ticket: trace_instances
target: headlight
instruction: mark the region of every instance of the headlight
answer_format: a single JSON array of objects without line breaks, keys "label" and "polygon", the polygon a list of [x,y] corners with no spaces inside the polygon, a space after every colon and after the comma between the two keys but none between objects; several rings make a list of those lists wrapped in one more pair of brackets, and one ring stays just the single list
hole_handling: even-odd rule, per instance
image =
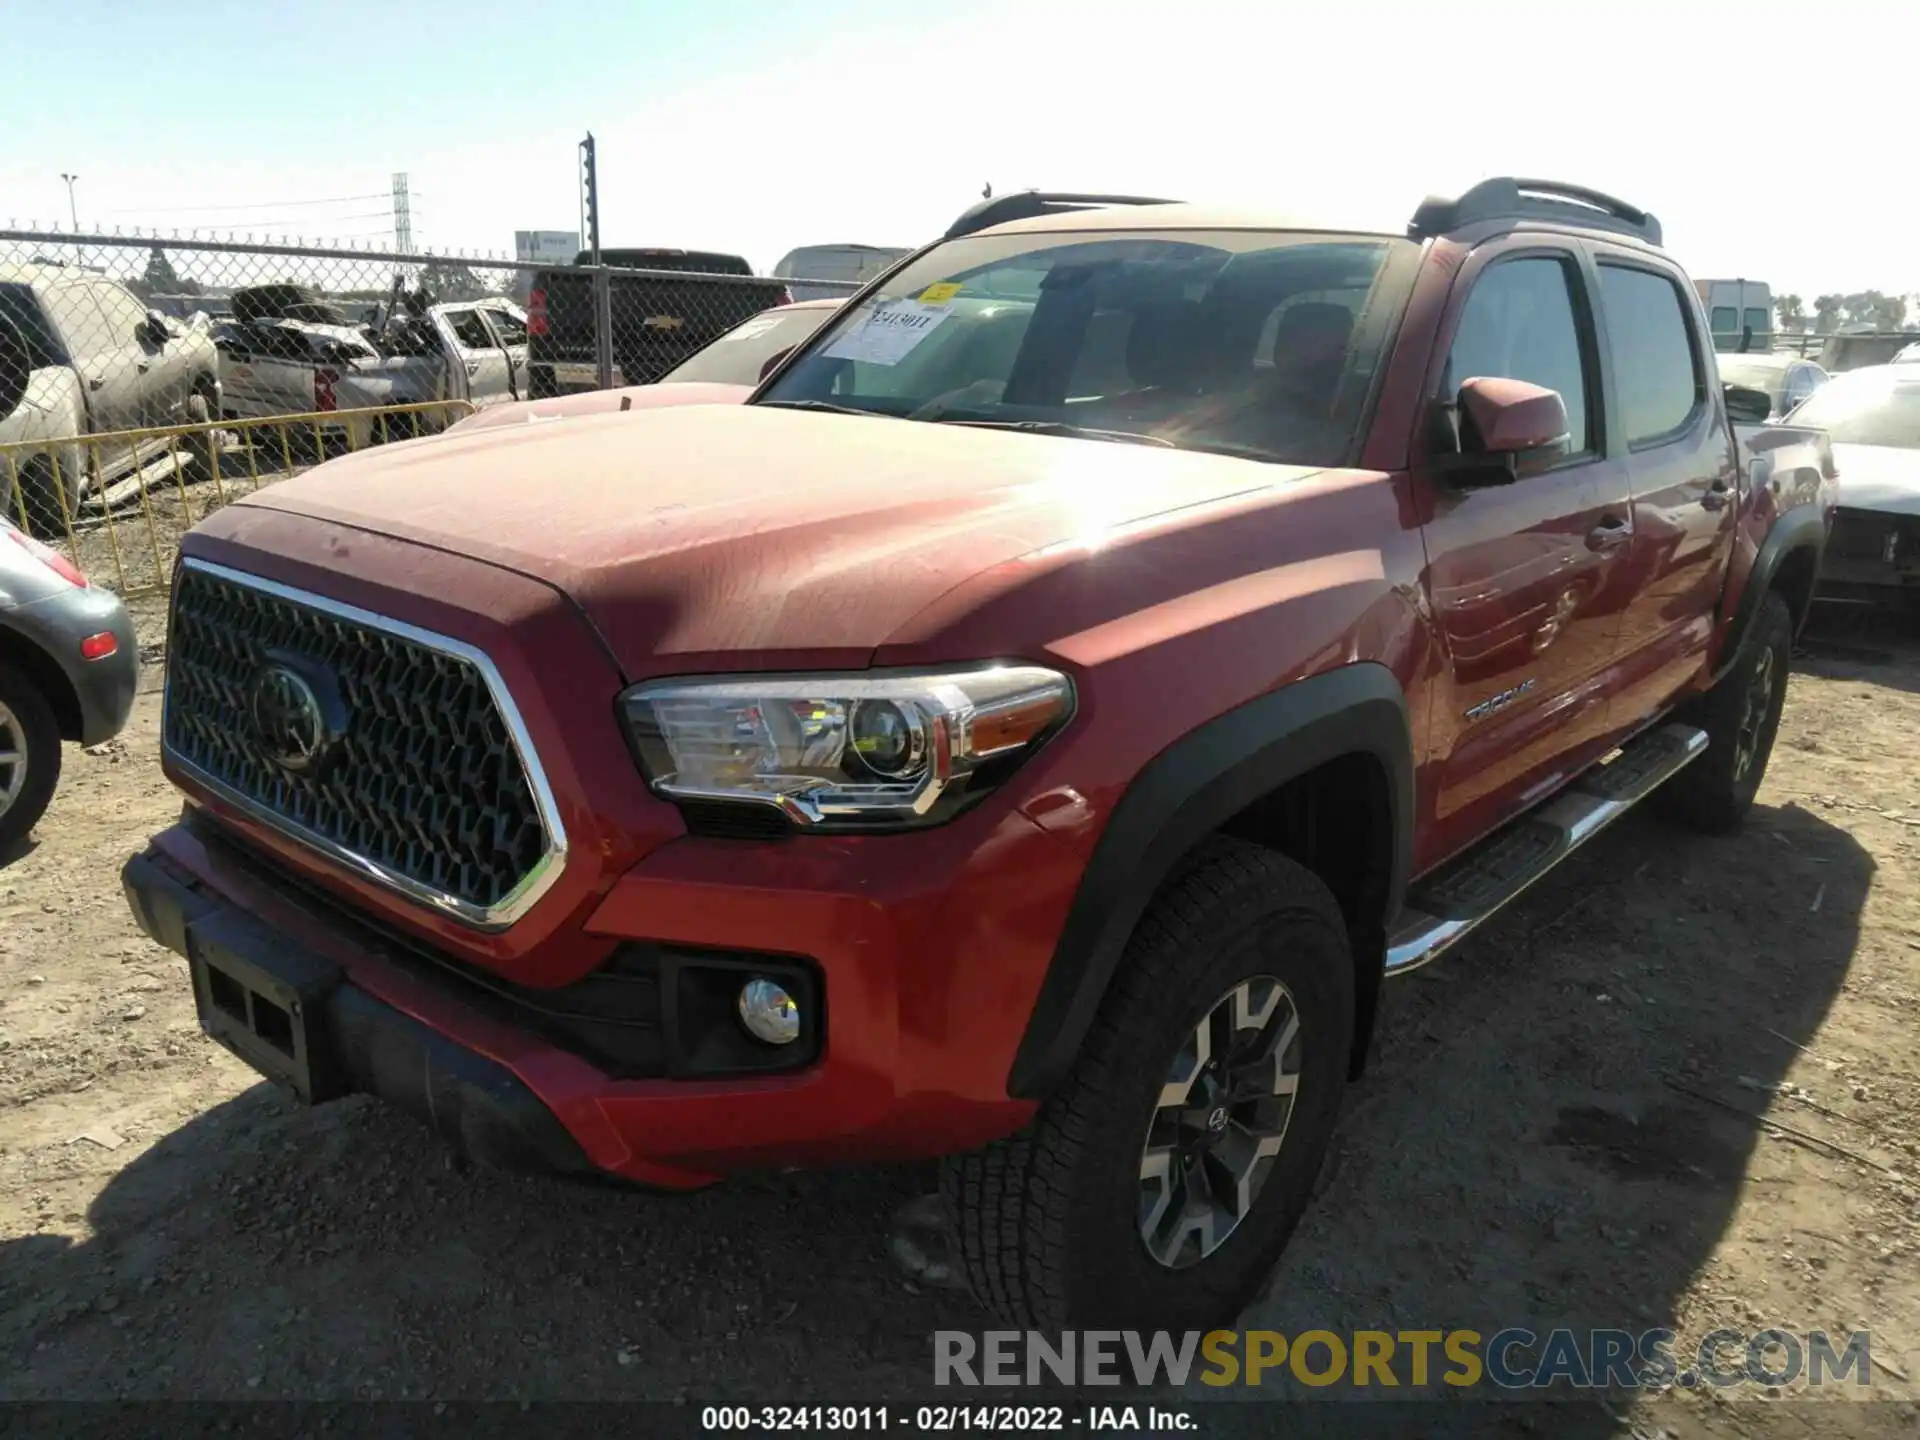
[{"label": "headlight", "polygon": [[937,823],[1003,778],[1036,744],[1064,724],[1074,708],[1071,682],[1061,673],[1034,666],[1003,666],[948,672],[871,672],[834,676],[666,680],[643,683],[623,696],[623,711],[651,787],[666,798],[773,806],[799,826],[853,829]]}]

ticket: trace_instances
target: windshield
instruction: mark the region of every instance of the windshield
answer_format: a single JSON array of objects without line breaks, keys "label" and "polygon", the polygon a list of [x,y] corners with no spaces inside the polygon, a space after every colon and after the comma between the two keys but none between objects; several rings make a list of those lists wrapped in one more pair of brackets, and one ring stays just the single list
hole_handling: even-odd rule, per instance
[{"label": "windshield", "polygon": [[1354,445],[1379,359],[1405,299],[1418,251],[1413,242],[1390,238],[1264,232],[1078,232],[967,237],[939,246],[843,311],[760,397],[757,403],[818,405],[916,421],[994,425],[1220,451],[1287,463],[1326,465],[1343,462]]},{"label": "windshield", "polygon": [[1790,423],[1825,429],[1833,442],[1920,450],[1920,374],[1876,371],[1852,373],[1830,381],[1790,414]]},{"label": "windshield", "polygon": [[834,313],[830,307],[814,309],[761,312],[731,330],[661,377],[660,383],[702,382],[757,386],[769,359],[805,341]]}]

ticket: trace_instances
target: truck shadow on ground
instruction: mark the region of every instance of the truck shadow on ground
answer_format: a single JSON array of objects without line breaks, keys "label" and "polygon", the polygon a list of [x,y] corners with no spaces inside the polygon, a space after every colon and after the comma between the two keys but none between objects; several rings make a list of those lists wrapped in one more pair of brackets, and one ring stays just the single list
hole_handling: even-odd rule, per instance
[{"label": "truck shadow on ground", "polygon": [[[883,1231],[892,1209],[928,1185],[926,1168],[813,1174],[741,1182],[678,1198],[455,1170],[421,1128],[363,1099],[303,1112],[263,1085],[197,1117],[126,1166],[93,1203],[86,1244],[36,1235],[1,1250],[0,1398],[443,1397],[841,1401],[927,1395],[933,1330],[985,1328],[966,1297],[911,1288],[886,1259]],[[1743,834],[1706,841],[1630,816],[1440,965],[1390,987],[1371,1070],[1355,1090],[1318,1198],[1263,1299],[1240,1323],[1282,1330],[1662,1325],[1723,1232],[1764,1137],[1752,1113],[1819,1026],[1847,973],[1874,864],[1852,837],[1793,805],[1757,808]],[[1391,1431],[1490,1433],[1489,1412],[1471,1404],[1376,1416]],[[1612,1434],[1605,1412],[1557,1406],[1552,1434]],[[1282,1383],[1227,1394],[1191,1384],[1182,1400],[1272,1399],[1309,1393]],[[1351,1433],[1366,1406],[1304,1406],[1337,1433]]]},{"label": "truck shadow on ground", "polygon": [[[1739,835],[1709,839],[1674,831],[1644,813],[1628,817],[1440,964],[1389,985],[1372,1068],[1351,1094],[1349,1111],[1315,1203],[1263,1299],[1241,1323],[1296,1334],[1306,1329],[1477,1330],[1484,1338],[1512,1326],[1543,1336],[1556,1327],[1679,1330],[1674,1353],[1684,1366],[1705,1327],[1684,1323],[1676,1308],[1726,1232],[1744,1187],[1773,1184],[1783,1161],[1769,1152],[1797,1143],[1764,1130],[1760,1113],[1853,1146],[1859,1138],[1769,1093],[1814,1037],[1849,972],[1875,864],[1853,837],[1796,805],[1756,807]],[[1546,1430],[1558,1437],[1617,1434],[1622,1428],[1603,1409],[1557,1404]],[[1471,1404],[1421,1421],[1420,1433],[1487,1433]],[[1284,1375],[1269,1387],[1276,1396],[1313,1394]],[[1497,1388],[1485,1382],[1446,1398],[1486,1397]],[[1846,1168],[1829,1150],[1809,1145],[1818,1163]],[[1769,1315],[1746,1329],[1807,1318]]]}]

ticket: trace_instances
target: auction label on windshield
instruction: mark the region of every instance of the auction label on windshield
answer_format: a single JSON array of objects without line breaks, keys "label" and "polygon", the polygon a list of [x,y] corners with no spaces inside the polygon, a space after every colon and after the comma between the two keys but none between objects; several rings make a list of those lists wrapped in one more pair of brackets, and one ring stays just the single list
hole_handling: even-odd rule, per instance
[{"label": "auction label on windshield", "polygon": [[826,358],[843,359],[885,366],[898,364],[952,315],[951,309],[943,305],[929,305],[918,299],[904,298],[881,302],[873,307],[862,320],[848,327],[822,352]]}]

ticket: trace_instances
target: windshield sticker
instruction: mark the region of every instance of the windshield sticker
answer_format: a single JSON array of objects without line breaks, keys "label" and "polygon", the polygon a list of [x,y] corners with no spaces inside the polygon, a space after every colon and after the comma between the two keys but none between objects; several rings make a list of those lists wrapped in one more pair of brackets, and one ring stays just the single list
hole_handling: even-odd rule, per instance
[{"label": "windshield sticker", "polygon": [[781,318],[773,316],[760,316],[749,320],[720,338],[720,343],[747,340],[764,334],[778,327]]},{"label": "windshield sticker", "polygon": [[949,303],[962,289],[961,282],[940,282],[929,286],[917,297],[922,305],[943,305]]},{"label": "windshield sticker", "polygon": [[850,360],[891,367],[904,359],[953,313],[950,308],[926,305],[915,299],[897,299],[879,303],[858,323],[841,332],[822,353],[826,358]]}]

